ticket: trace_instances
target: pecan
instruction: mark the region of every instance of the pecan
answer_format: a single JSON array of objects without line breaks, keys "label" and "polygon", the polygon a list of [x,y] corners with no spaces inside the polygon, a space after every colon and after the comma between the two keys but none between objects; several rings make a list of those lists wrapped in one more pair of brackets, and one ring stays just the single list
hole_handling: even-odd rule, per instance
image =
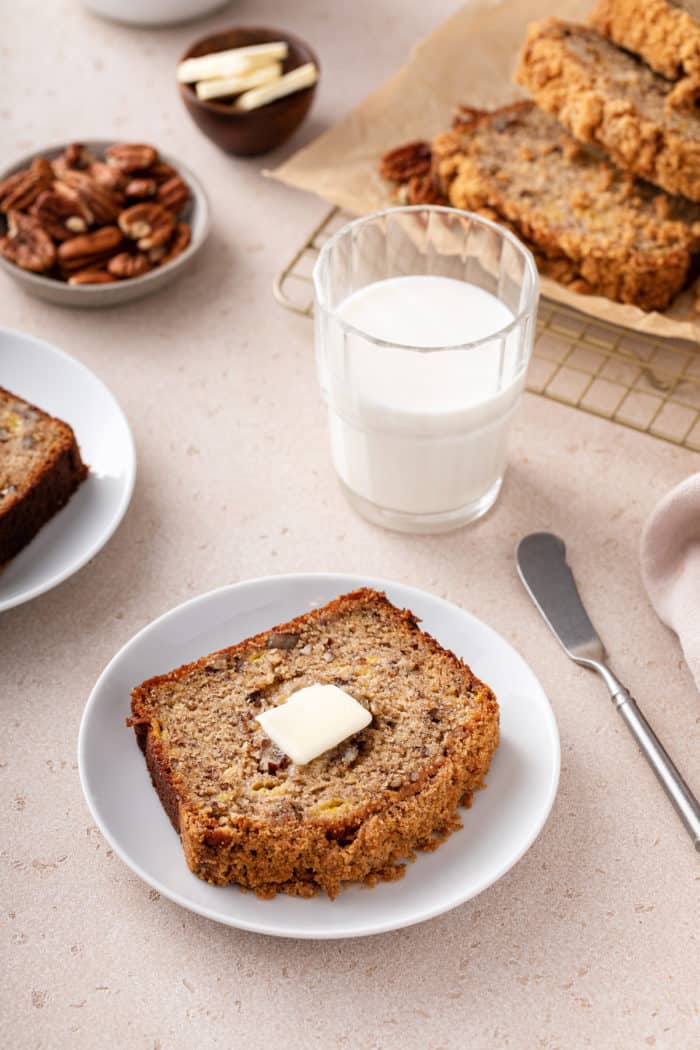
[{"label": "pecan", "polygon": [[46,190],[41,193],[31,208],[31,212],[39,221],[48,234],[58,241],[62,241],[81,233],[85,233],[88,228],[88,217],[78,195],[63,187],[63,191],[51,190]]},{"label": "pecan", "polygon": [[[178,223],[170,240],[166,246],[166,253],[158,260],[160,265],[166,265],[182,253],[188,246],[190,242],[191,234],[189,225],[185,223]],[[158,249],[153,250],[158,251]]]},{"label": "pecan", "polygon": [[148,175],[156,179],[157,183],[160,184],[167,181],[177,174],[176,170],[170,165],[160,160],[158,163],[152,164],[148,170]]},{"label": "pecan", "polygon": [[100,225],[112,224],[116,220],[119,213],[120,204],[114,193],[98,183],[86,172],[70,169],[65,171],[58,185],[66,185],[76,193],[95,224]]},{"label": "pecan", "polygon": [[110,274],[118,278],[131,278],[143,275],[151,269],[151,264],[146,254],[139,252],[132,254],[128,252],[121,252],[111,258],[108,264],[107,269]]},{"label": "pecan", "polygon": [[66,273],[72,273],[86,269],[95,269],[112,257],[120,246],[122,241],[121,231],[116,226],[105,226],[90,233],[74,237],[62,243],[58,249],[58,260],[61,267]]},{"label": "pecan", "polygon": [[188,186],[180,176],[175,175],[159,186],[157,191],[156,198],[160,204],[175,215],[179,214],[188,200],[190,195]]},{"label": "pecan", "polygon": [[123,233],[131,239],[136,241],[139,249],[147,251],[166,243],[169,239],[175,226],[175,217],[158,204],[154,203],[141,203],[128,208],[119,215],[119,226]]},{"label": "pecan", "polygon": [[424,175],[429,172],[431,164],[431,147],[427,141],[414,141],[393,149],[384,154],[380,163],[380,174],[385,178],[396,182],[404,181],[415,175]]},{"label": "pecan", "polygon": [[148,177],[133,178],[128,182],[124,188],[124,193],[126,197],[139,199],[155,197],[157,189],[157,184],[155,179]]},{"label": "pecan", "polygon": [[296,645],[299,639],[299,634],[292,632],[273,632],[268,636],[267,643],[267,648],[287,650],[293,649]]},{"label": "pecan", "polygon": [[44,273],[52,267],[56,258],[56,249],[51,239],[36,217],[12,209],[8,215],[8,235],[0,240],[0,253],[21,268],[31,272]]},{"label": "pecan", "polygon": [[75,286],[90,285],[98,285],[111,283],[115,283],[117,278],[105,270],[99,269],[88,268],[72,274],[68,279],[68,284]]},{"label": "pecan", "polygon": [[406,197],[407,203],[411,205],[429,204],[438,205],[446,205],[448,202],[446,197],[440,190],[436,188],[430,174],[424,175],[415,175],[408,179]]},{"label": "pecan", "polygon": [[137,171],[143,171],[151,167],[158,159],[157,151],[151,145],[135,143],[113,144],[104,151],[107,159],[107,163],[127,174]]},{"label": "pecan", "polygon": [[62,158],[67,169],[86,169],[91,163],[95,159],[82,143],[76,142],[68,145],[65,149]]},{"label": "pecan", "polygon": [[289,765],[290,760],[286,754],[280,749],[273,745],[264,745],[258,765],[258,769],[264,773],[273,774]]},{"label": "pecan", "polygon": [[88,173],[97,184],[106,189],[118,194],[123,190],[127,180],[123,173],[118,169],[102,161],[94,161],[88,169]]},{"label": "pecan", "polygon": [[14,174],[0,182],[0,210],[7,213],[12,209],[24,209],[29,207],[43,190],[47,189],[51,186],[54,177],[52,167],[44,157],[37,157],[32,162],[30,167]]},{"label": "pecan", "polygon": [[473,123],[477,119],[482,116],[484,111],[465,104],[460,103],[455,108],[452,121],[452,127],[455,128]]}]

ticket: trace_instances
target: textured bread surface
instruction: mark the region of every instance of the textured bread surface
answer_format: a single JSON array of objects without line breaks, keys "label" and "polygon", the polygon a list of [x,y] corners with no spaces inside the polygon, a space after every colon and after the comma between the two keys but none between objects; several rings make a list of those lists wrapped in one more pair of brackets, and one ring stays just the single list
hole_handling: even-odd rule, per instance
[{"label": "textured bread surface", "polygon": [[540,107],[553,115],[580,141],[597,145],[621,168],[666,190],[695,201],[700,201],[700,118],[694,108],[671,108],[668,97],[674,86],[592,29],[554,19],[530,25],[515,79],[526,88]]},{"label": "textured bread surface", "polygon": [[433,142],[433,174],[454,207],[475,211],[489,210],[509,227],[549,263],[549,275],[577,288],[649,310],[665,308],[686,283],[693,256],[700,246],[700,206],[665,193],[616,169],[599,150],[571,139],[554,118],[527,101],[492,111],[464,111],[463,123]]},{"label": "textured bread surface", "polygon": [[700,0],[600,0],[589,17],[590,24],[616,44],[641,57],[653,70],[671,80],[688,79],[696,85],[700,84]]},{"label": "textured bread surface", "polygon": [[73,431],[68,424],[51,416],[7,390],[0,388],[0,565],[4,564],[29,543],[44,524],[60,510],[87,475]]},{"label": "textured bread surface", "polygon": [[[187,864],[198,877],[218,885],[236,883],[266,898],[281,892],[309,897],[321,889],[333,899],[348,880],[368,883],[399,878],[417,849],[431,849],[460,824],[456,807],[470,804],[473,790],[481,786],[498,743],[498,704],[490,688],[478,680],[464,663],[421,630],[414,616],[391,605],[383,594],[362,588],[264,633],[148,681],[133,690],[131,720],[161,802],[181,838]],[[338,685],[373,714],[367,728],[305,765],[296,766],[266,737],[255,716],[285,700],[297,689],[315,683]]]}]

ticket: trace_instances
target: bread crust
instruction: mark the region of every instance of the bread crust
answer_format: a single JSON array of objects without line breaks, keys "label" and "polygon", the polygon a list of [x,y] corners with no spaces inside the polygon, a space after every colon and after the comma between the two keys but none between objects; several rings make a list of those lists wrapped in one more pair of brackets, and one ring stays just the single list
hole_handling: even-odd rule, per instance
[{"label": "bread crust", "polygon": [[540,269],[578,291],[600,294],[613,300],[634,304],[645,310],[664,309],[683,288],[700,241],[700,211],[697,206],[666,195],[620,174],[594,148],[577,144],[548,114],[539,112],[531,101],[523,101],[491,111],[471,110],[459,127],[436,138],[433,144],[433,176],[454,207],[480,212],[487,208],[526,242],[535,246]]},{"label": "bread crust", "polygon": [[[700,201],[700,119],[694,112],[668,111],[667,103],[672,86],[617,48],[594,30],[551,18],[530,26],[516,73],[516,81],[527,89],[541,108],[555,116],[580,142],[596,144],[622,169],[651,182],[672,194],[681,195],[693,201]],[[613,64],[620,74],[612,73]]]},{"label": "bread crust", "polygon": [[600,0],[588,18],[592,26],[619,46],[639,56],[656,72],[671,80],[689,79],[695,86],[696,95],[700,85],[700,23],[679,5],[668,0]]},{"label": "bread crust", "polygon": [[[79,448],[72,428],[66,423],[47,414],[37,407],[0,387],[0,423],[6,423],[0,430],[9,436],[0,445],[0,491],[7,493],[0,501],[0,565],[6,563],[28,544],[45,524],[64,506],[87,475],[89,469],[82,461]],[[3,455],[3,449],[14,439],[9,427],[10,418],[41,436],[43,443],[40,457],[26,456],[27,464],[13,462],[10,469],[8,452]]]},{"label": "bread crust", "polygon": [[[490,688],[474,677],[466,665],[419,628],[417,619],[408,611],[395,609],[379,592],[362,589],[340,597],[327,605],[224,650],[143,683],[132,691],[132,724],[144,754],[155,789],[175,829],[179,832],[188,866],[199,877],[218,886],[236,883],[266,899],[280,892],[308,897],[323,889],[332,900],[346,881],[374,883],[399,878],[417,849],[432,850],[460,824],[456,808],[470,804],[473,791],[481,787],[498,743],[498,704]],[[443,751],[422,762],[416,780],[367,798],[341,816],[328,811],[317,815],[283,810],[273,819],[237,810],[225,828],[196,805],[179,779],[159,727],[154,694],[222,658],[235,667],[269,643],[270,636],[296,632],[316,623],[332,624],[370,606],[389,618],[403,633],[418,632],[429,649],[456,670],[470,703],[465,705],[460,732],[446,736]]]}]

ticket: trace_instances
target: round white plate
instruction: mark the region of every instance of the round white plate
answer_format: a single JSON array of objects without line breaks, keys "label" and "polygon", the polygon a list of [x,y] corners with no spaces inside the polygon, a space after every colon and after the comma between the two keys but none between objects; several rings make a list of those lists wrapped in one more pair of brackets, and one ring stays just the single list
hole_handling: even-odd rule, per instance
[{"label": "round white plate", "polygon": [[[549,814],[557,789],[560,760],[559,736],[553,713],[537,678],[517,652],[493,630],[460,608],[417,589],[385,580],[334,574],[306,574],[263,578],[222,588],[186,602],[144,628],[115,656],[100,677],[84,710],[78,746],[81,783],[93,817],[114,850],[143,880],[176,903],[216,921],[259,933],[300,938],[339,938],[381,933],[429,919],[475,897],[509,870],[533,843]],[[384,590],[393,604],[413,610],[426,630],[468,662],[474,672],[493,687],[501,705],[501,742],[488,776],[488,788],[476,794],[471,810],[463,812],[464,825],[433,853],[420,853],[402,880],[368,889],[356,885],[343,890],[334,902],[321,895],[309,900],[279,895],[274,900],[259,900],[254,894],[208,885],[188,871],[179,841],[152,786],[134,734],[124,723],[130,711],[130,689],[141,681],[274,626],[362,585]]]},{"label": "round white plate", "polygon": [[136,465],[133,439],[125,417],[113,396],[100,380],[82,364],[48,343],[12,330],[0,328],[0,385],[72,425],[84,462],[90,466],[89,475],[62,510],[51,519],[28,545],[0,571],[0,612],[40,595],[60,583],[87,563],[111,537],[126,512],[134,485]]}]

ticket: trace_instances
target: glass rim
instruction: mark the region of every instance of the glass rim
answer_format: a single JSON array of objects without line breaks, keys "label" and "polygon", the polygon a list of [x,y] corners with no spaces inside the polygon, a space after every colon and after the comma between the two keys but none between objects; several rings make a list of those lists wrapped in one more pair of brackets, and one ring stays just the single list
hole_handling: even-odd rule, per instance
[{"label": "glass rim", "polygon": [[[442,352],[448,350],[466,350],[483,345],[495,339],[507,336],[536,311],[540,289],[540,278],[532,252],[517,236],[504,226],[473,212],[441,205],[395,205],[370,213],[348,222],[332,235],[321,248],[313,269],[312,278],[317,305],[327,314],[332,314],[335,320],[344,331],[358,336],[372,344],[390,349],[402,349],[425,353]],[[320,273],[322,265],[336,244],[354,228],[387,215],[428,211],[469,219],[480,225],[490,228],[507,241],[523,256],[532,286],[525,305],[508,324],[479,339],[451,344],[442,344],[438,346],[423,347],[406,344],[375,337],[347,321],[338,314],[337,308],[331,307],[326,303],[320,286]]]}]

